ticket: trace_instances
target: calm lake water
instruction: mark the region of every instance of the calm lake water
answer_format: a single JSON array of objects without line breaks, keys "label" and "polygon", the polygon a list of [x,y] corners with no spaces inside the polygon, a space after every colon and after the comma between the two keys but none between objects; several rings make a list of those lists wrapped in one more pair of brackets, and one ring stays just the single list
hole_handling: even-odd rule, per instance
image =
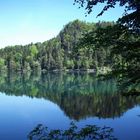
[{"label": "calm lake water", "polygon": [[94,74],[78,74],[74,73],[68,74],[55,74],[51,73],[47,74],[42,74],[38,73],[34,74],[29,73],[24,75],[16,74],[1,74],[0,77],[0,140],[28,140],[28,134],[39,124],[46,126],[50,129],[67,129],[71,121],[74,121],[76,125],[80,128],[84,127],[87,124],[91,124],[103,127],[104,126],[108,126],[114,129],[113,135],[120,140],[140,140],[140,97],[125,97],[117,94],[117,89],[115,80],[100,81],[95,78]]}]

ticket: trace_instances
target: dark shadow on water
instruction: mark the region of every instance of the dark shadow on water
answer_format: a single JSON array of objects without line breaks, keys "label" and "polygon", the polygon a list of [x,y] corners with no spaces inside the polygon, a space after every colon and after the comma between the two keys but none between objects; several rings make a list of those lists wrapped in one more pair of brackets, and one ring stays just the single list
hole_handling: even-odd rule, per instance
[{"label": "dark shadow on water", "polygon": [[104,81],[101,81],[96,78],[94,74],[90,74],[82,73],[83,74],[73,73],[68,74],[62,73],[51,73],[43,74],[39,72],[37,73],[30,73],[22,74],[18,73],[2,74],[0,76],[0,92],[4,93],[7,95],[17,96],[21,96],[25,95],[31,98],[41,98],[49,100],[52,102],[57,104],[64,112],[68,117],[75,120],[79,120],[95,116],[99,118],[114,118],[122,116],[124,112],[134,107],[135,106],[140,104],[140,96],[127,97],[117,94],[117,88],[115,80],[112,79]]}]

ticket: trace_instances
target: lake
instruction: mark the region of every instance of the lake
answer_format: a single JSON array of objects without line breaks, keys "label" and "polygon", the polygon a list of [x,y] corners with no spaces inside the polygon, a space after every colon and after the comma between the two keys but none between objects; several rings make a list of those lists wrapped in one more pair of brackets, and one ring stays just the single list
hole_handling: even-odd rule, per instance
[{"label": "lake", "polygon": [[120,140],[140,140],[140,96],[133,96],[126,97],[119,94],[118,95],[116,81],[113,79],[106,80],[104,81],[98,80],[94,74],[78,73],[68,73],[70,74],[62,73],[49,73],[45,74],[37,73],[17,74],[12,73],[8,74],[1,74],[0,77],[0,140],[27,140],[30,132],[39,124],[46,126],[50,129],[67,129],[72,121],[80,128],[84,127],[85,125],[90,124],[96,125],[100,127],[106,126],[110,127],[114,129],[113,135]]}]

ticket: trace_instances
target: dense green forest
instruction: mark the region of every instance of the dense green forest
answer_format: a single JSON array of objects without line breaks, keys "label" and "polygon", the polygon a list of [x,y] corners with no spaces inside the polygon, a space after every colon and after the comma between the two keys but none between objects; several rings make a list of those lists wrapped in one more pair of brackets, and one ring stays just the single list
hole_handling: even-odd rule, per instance
[{"label": "dense green forest", "polygon": [[116,23],[112,22],[87,23],[78,20],[74,20],[76,21],[71,22],[64,26],[64,27],[56,37],[42,43],[36,43],[34,44],[32,43],[24,46],[20,45],[12,46],[4,47],[6,48],[0,50],[0,70],[18,71],[37,70],[43,70],[47,71],[54,70],[83,70],[92,69],[93,71],[98,70],[102,70],[106,68],[110,69],[112,67],[114,59],[110,56],[110,47],[106,48],[101,46],[100,48],[96,49],[96,46],[89,46],[81,47],[81,42],[84,36],[85,35],[91,31],[95,31],[96,30],[100,27],[106,28],[108,26],[112,26]]},{"label": "dense green forest", "polygon": [[121,91],[126,93],[133,94],[137,94],[137,96],[140,92],[135,89],[140,85],[140,1],[138,0],[101,0],[88,0],[90,1],[84,0],[74,0],[74,4],[78,4],[80,8],[84,8],[86,12],[85,15],[91,14],[93,10],[98,4],[103,3],[105,4],[101,10],[98,14],[97,17],[101,16],[107,11],[112,8],[116,8],[117,3],[120,7],[124,7],[124,14],[117,20],[116,25],[112,26],[109,26],[105,28],[100,28],[95,31],[95,30],[90,32],[85,35],[83,40],[81,44],[84,46],[85,45],[92,46],[92,45],[96,46],[95,48],[105,47],[110,48],[111,54],[111,59],[115,60],[114,64],[112,66],[110,74],[106,74],[108,75],[117,77]]},{"label": "dense green forest", "polygon": [[139,45],[140,39],[139,34],[134,33],[127,28],[117,23],[111,22],[107,22],[89,23],[77,20],[76,21],[71,22],[64,26],[64,27],[56,37],[42,43],[29,44],[24,46],[20,45],[6,47],[0,50],[0,71],[18,71],[23,72],[33,70],[31,71],[36,71],[40,70],[45,71],[85,71],[96,72],[100,74],[106,74],[117,77],[123,91],[125,88],[128,93],[130,91],[135,93],[140,92],[136,90],[139,85],[140,63],[139,59],[140,53],[140,49]]}]

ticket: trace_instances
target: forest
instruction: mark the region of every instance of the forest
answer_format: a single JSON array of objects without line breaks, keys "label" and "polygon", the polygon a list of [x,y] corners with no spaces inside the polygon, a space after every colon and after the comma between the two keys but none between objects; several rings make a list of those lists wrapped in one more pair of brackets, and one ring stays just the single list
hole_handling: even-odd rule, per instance
[{"label": "forest", "polygon": [[112,22],[108,22],[90,23],[83,22],[83,21],[76,20],[72,22],[71,22],[64,26],[64,27],[56,37],[50,40],[46,41],[42,43],[36,43],[34,44],[32,43],[24,46],[20,45],[12,46],[4,47],[6,48],[0,50],[0,70],[19,71],[24,72],[22,71],[37,70],[49,71],[56,70],[86,70],[91,69],[94,71],[101,70],[108,67],[108,71],[111,68],[115,60],[110,56],[110,47],[106,48],[102,46],[99,49],[95,46],[88,46],[80,47],[84,45],[82,44],[81,43],[84,37],[88,32],[97,30],[100,27],[105,28],[109,26],[112,26],[116,23]]},{"label": "forest", "polygon": [[137,87],[139,87],[139,69],[140,63],[139,59],[140,53],[139,44],[140,38],[138,34],[134,33],[126,27],[114,22],[107,22],[89,23],[77,20],[76,21],[71,22],[64,26],[64,27],[56,37],[42,43],[39,42],[34,44],[32,43],[24,46],[22,45],[10,46],[0,49],[0,71],[20,72],[35,71],[56,71],[54,72],[63,71],[71,71],[69,72],[78,71],[84,71],[95,72],[100,75],[104,75],[105,74],[112,77],[117,77],[121,87],[124,91],[125,88],[132,93],[135,92],[137,93]]}]

